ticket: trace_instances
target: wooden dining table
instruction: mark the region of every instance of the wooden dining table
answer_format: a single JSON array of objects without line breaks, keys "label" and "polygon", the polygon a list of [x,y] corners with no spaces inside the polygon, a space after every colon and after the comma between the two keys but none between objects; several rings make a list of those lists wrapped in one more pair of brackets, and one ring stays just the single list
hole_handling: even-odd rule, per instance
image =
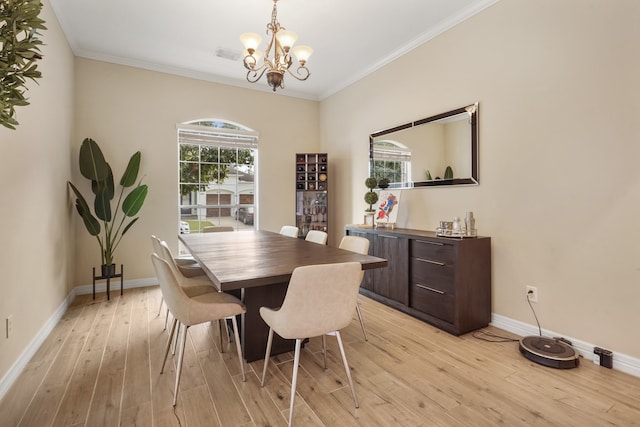
[{"label": "wooden dining table", "polygon": [[[308,265],[348,262],[360,262],[363,270],[387,267],[387,259],[360,254],[330,246],[322,245],[264,230],[190,234],[180,234],[179,239],[199,263],[208,277],[219,291],[235,294],[242,300],[246,307],[246,311],[241,320],[241,339],[243,353],[247,363],[264,358],[268,333],[268,327],[259,314],[260,307],[264,306],[274,308],[281,306],[285,296],[289,280],[295,268]],[[275,335],[272,347],[272,355],[292,351],[294,344],[294,340],[285,340]]]}]

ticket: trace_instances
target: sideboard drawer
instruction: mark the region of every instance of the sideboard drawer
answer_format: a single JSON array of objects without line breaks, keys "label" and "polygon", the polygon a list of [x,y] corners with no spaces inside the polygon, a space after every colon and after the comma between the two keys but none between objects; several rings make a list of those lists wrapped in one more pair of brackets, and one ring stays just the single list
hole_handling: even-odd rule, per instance
[{"label": "sideboard drawer", "polygon": [[444,263],[423,258],[410,258],[410,274],[412,282],[424,282],[430,286],[436,284],[439,289],[450,292],[453,292],[454,286],[453,284],[454,268],[450,265]]},{"label": "sideboard drawer", "polygon": [[450,323],[454,323],[454,296],[448,292],[426,285],[419,283],[411,283],[411,307],[415,309]]},{"label": "sideboard drawer", "polygon": [[411,241],[410,256],[413,257],[433,260],[443,262],[449,265],[453,264],[455,257],[455,252],[452,245],[436,241],[433,241],[425,239],[412,239]]}]

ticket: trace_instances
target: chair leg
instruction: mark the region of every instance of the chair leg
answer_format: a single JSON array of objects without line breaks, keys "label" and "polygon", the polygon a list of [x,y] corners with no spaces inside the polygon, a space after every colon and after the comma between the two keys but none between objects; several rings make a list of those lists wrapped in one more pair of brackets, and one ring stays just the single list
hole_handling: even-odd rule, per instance
[{"label": "chair leg", "polygon": [[351,375],[346,356],[341,338],[339,331],[336,331],[335,334],[338,341],[339,346],[345,369],[348,380],[356,408],[359,408],[359,406],[356,395],[354,386],[353,384]]},{"label": "chair leg", "polygon": [[296,391],[297,379],[299,363],[300,355],[300,351],[302,339],[296,339],[294,361],[292,379],[292,387],[291,391],[290,404],[289,419],[288,426],[291,427],[292,425],[293,413],[294,407],[294,403]]},{"label": "chair leg", "polygon": [[264,387],[265,377],[266,377],[267,367],[270,356],[273,337],[273,329],[270,328],[269,331],[267,344],[264,363],[263,372],[261,382],[261,387]]},{"label": "chair leg", "polygon": [[178,344],[179,334],[181,323],[176,320],[173,320],[177,322],[178,328],[177,333],[174,334],[174,339],[172,344],[171,353],[174,357],[175,355],[176,349]]},{"label": "chair leg", "polygon": [[322,352],[324,360],[324,368],[326,371],[327,367],[327,358],[326,351],[327,353],[326,346],[326,336],[324,333],[322,336]]},{"label": "chair leg", "polygon": [[164,302],[164,298],[165,297],[161,296],[161,299],[158,311],[157,317],[159,317],[160,316],[162,307]]},{"label": "chair leg", "polygon": [[229,343],[231,343],[231,335],[229,329],[228,324],[225,319],[224,323],[225,331],[226,331],[227,341]]},{"label": "chair leg", "polygon": [[222,323],[226,323],[225,319],[218,319],[217,323],[218,323],[219,334],[220,344],[220,353],[223,353],[224,351],[224,346],[222,333],[223,331],[223,327]]},{"label": "chair leg", "polygon": [[365,341],[368,341],[366,332],[365,328],[361,311],[359,303],[357,303],[356,306],[356,310],[360,324],[363,334]]},{"label": "chair leg", "polygon": [[[236,348],[238,355],[241,370],[242,374],[242,379],[244,383],[246,380],[244,367],[242,350],[238,330],[236,317],[234,315],[231,320],[233,325],[234,336],[236,344]],[[226,324],[226,321],[223,322]]]},{"label": "chair leg", "polygon": [[160,373],[161,374],[163,373],[166,362],[171,345],[173,340],[177,322],[177,319],[174,318],[169,334],[165,348],[165,351],[164,358]]},{"label": "chair leg", "polygon": [[224,330],[226,334],[228,344],[232,342],[231,337],[231,335],[228,324],[226,320],[227,319],[220,319],[218,320],[218,324],[220,339],[220,345],[221,351],[219,352],[223,353],[224,351],[223,334],[223,327],[224,325]]},{"label": "chair leg", "polygon": [[162,330],[166,330],[168,321],[169,313],[169,309],[167,308],[165,316],[165,322],[164,329]]},{"label": "chair leg", "polygon": [[178,363],[176,370],[176,378],[174,391],[173,406],[176,406],[179,386],[180,381],[181,377],[181,373],[183,362],[187,331],[188,331],[188,326],[181,324],[180,328],[182,333],[180,336]]}]

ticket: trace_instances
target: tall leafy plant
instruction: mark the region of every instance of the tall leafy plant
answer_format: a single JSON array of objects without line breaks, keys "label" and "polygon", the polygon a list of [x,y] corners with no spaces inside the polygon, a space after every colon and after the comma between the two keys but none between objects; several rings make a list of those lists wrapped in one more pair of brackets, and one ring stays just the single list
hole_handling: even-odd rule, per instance
[{"label": "tall leafy plant", "polygon": [[[140,217],[135,217],[141,209],[148,192],[148,186],[140,182],[136,183],[140,165],[141,155],[140,151],[133,154],[130,159],[127,167],[120,180],[120,191],[115,208],[112,211],[112,202],[115,196],[114,180],[112,171],[97,143],[90,138],[86,138],[81,145],[79,156],[79,165],[82,176],[90,180],[92,191],[94,195],[93,214],[81,192],[70,181],[68,184],[76,195],[76,208],[83,221],[86,228],[91,235],[96,237],[100,246],[102,265],[112,265],[114,253],[124,235]],[[133,187],[126,196],[124,190]]]}]

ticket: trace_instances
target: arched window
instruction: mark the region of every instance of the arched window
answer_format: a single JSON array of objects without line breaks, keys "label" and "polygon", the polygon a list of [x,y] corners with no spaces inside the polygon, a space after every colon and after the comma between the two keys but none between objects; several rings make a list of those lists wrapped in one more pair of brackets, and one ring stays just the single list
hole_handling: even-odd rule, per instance
[{"label": "arched window", "polygon": [[256,170],[258,150],[258,133],[240,124],[229,121],[213,119],[202,119],[177,125],[178,132],[179,170],[179,195],[180,233],[201,233],[204,227],[231,226],[236,229],[253,227],[257,223],[256,196]]},{"label": "arched window", "polygon": [[405,182],[410,181],[411,171],[411,152],[409,148],[403,144],[399,142],[391,140],[376,140],[373,145],[374,159],[372,175],[378,179],[387,178],[391,182]]}]

